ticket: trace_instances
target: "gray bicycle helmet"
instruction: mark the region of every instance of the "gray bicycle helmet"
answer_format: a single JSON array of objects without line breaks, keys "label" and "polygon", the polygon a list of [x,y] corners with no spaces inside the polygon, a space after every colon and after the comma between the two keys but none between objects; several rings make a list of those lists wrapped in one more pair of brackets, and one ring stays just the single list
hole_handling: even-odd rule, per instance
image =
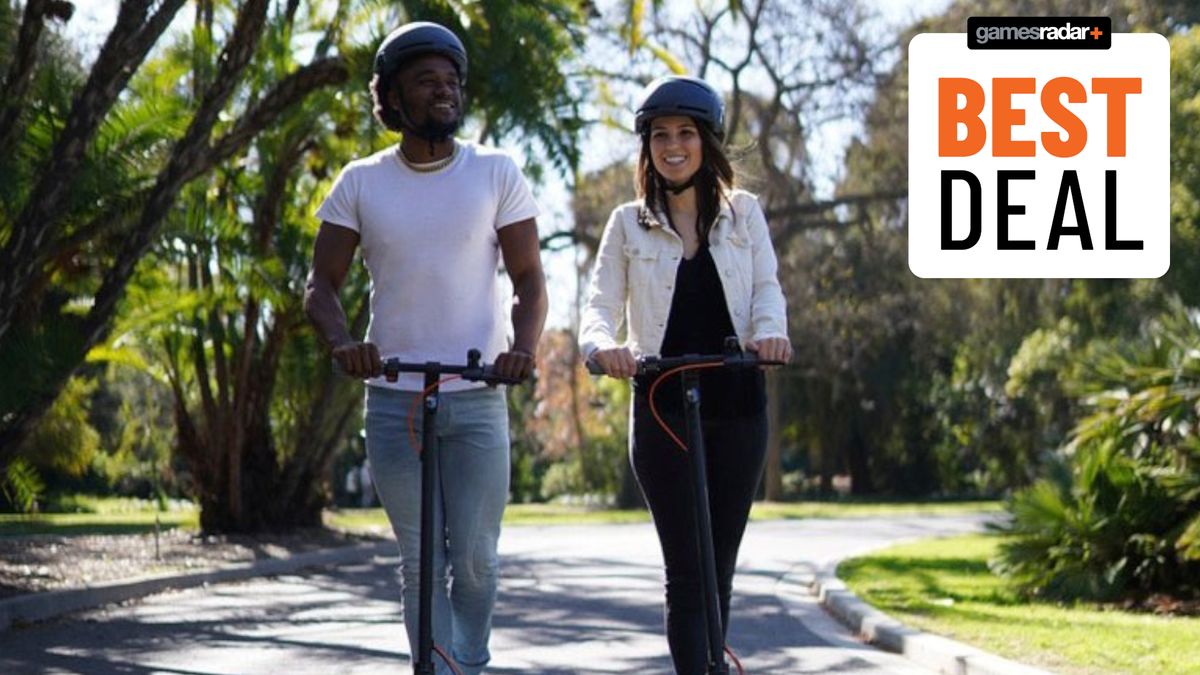
[{"label": "gray bicycle helmet", "polygon": [[438,24],[420,21],[406,24],[390,33],[382,42],[375,57],[374,73],[382,77],[388,76],[403,64],[414,57],[429,54],[437,54],[449,58],[454,64],[458,72],[461,83],[465,84],[467,76],[468,62],[466,51],[460,39],[450,30]]},{"label": "gray bicycle helmet", "polygon": [[669,76],[656,79],[643,90],[635,116],[635,129],[640,135],[648,132],[650,121],[658,117],[677,115],[687,116],[707,125],[718,139],[724,139],[724,104],[720,95],[704,81],[693,77]]}]

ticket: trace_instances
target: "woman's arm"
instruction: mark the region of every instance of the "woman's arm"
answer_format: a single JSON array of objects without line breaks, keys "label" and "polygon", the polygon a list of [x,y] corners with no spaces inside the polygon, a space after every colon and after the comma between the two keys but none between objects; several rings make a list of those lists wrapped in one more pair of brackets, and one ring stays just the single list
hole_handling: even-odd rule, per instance
[{"label": "woman's arm", "polygon": [[786,304],[778,278],[778,264],[764,214],[756,199],[749,198],[747,206],[747,229],[751,242],[752,255],[751,340],[746,346],[764,359],[786,361],[791,359],[791,349],[787,331]]},{"label": "woman's arm", "polygon": [[582,355],[586,359],[599,349],[612,349],[618,346],[616,337],[624,317],[627,298],[627,278],[628,264],[624,250],[625,238],[621,209],[613,210],[604,230],[591,276],[585,306],[581,315],[579,340]]}]

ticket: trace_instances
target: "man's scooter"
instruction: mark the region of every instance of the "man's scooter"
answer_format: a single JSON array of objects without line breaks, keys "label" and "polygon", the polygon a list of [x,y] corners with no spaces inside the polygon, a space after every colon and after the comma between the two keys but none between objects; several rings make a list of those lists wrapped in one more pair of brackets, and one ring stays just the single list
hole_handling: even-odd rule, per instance
[{"label": "man's scooter", "polygon": [[[708,662],[705,675],[729,675],[729,668],[723,654],[728,651],[742,673],[741,665],[725,644],[719,601],[714,548],[709,503],[705,446],[701,427],[699,371],[714,368],[755,368],[763,366],[783,366],[784,362],[760,360],[753,354],[742,352],[736,337],[726,337],[724,344],[724,353],[719,355],[687,355],[675,357],[644,356],[637,360],[637,375],[658,375],[647,392],[654,417],[667,433],[689,456],[695,522],[701,567],[702,604],[706,617]],[[687,443],[683,443],[658,416],[654,402],[655,391],[660,383],[674,373],[680,373],[684,400]],[[587,370],[596,376],[605,374],[600,365],[588,360]]]},{"label": "man's scooter", "polygon": [[420,373],[424,375],[424,385],[420,397],[424,411],[420,454],[421,458],[421,487],[418,628],[418,643],[414,657],[414,674],[419,675],[435,675],[435,669],[432,656],[435,650],[453,671],[458,672],[457,666],[446,652],[434,645],[432,634],[433,557],[435,532],[433,527],[435,470],[438,459],[435,424],[439,405],[439,388],[445,374],[469,381],[483,382],[490,385],[503,384],[519,384],[521,380],[502,377],[495,372],[493,365],[480,363],[481,353],[476,348],[468,351],[466,365],[443,364],[438,362],[408,363],[393,358],[383,362],[384,377],[390,382],[395,382],[401,373]]}]

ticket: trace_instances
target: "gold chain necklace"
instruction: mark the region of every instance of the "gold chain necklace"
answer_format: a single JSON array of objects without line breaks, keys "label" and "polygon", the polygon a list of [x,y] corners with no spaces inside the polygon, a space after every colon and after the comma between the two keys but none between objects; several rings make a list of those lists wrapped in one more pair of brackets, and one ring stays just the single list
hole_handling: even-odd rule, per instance
[{"label": "gold chain necklace", "polygon": [[458,149],[458,143],[454,142],[451,153],[445,158],[428,163],[416,163],[411,161],[404,153],[402,146],[398,145],[396,152],[402,163],[410,169],[416,172],[423,173],[430,173],[438,171],[446,167],[455,159]]}]

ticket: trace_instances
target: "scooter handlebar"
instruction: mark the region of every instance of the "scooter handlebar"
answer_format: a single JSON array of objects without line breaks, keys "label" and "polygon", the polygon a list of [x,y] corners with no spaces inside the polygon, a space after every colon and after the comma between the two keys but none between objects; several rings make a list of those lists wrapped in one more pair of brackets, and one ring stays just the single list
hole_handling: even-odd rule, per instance
[{"label": "scooter handlebar", "polygon": [[[525,380],[518,378],[505,377],[496,373],[494,365],[480,362],[480,351],[472,348],[468,353],[466,365],[444,364],[437,362],[415,363],[402,362],[399,358],[389,358],[383,362],[384,378],[390,382],[395,382],[401,373],[417,373],[455,374],[460,376],[462,380],[483,382],[490,385],[500,384],[513,385],[520,384]],[[336,359],[331,359],[334,373],[345,375],[344,371]]]},{"label": "scooter handlebar", "polygon": [[[644,356],[637,358],[637,375],[642,375],[661,372],[672,368],[691,365],[719,364],[725,367],[738,368],[745,368],[771,366],[783,366],[787,364],[783,361],[765,360],[760,359],[752,353],[737,352],[733,354],[711,355],[688,355],[673,357]],[[584,364],[591,375],[606,375],[604,369],[593,359],[588,359]]]}]

